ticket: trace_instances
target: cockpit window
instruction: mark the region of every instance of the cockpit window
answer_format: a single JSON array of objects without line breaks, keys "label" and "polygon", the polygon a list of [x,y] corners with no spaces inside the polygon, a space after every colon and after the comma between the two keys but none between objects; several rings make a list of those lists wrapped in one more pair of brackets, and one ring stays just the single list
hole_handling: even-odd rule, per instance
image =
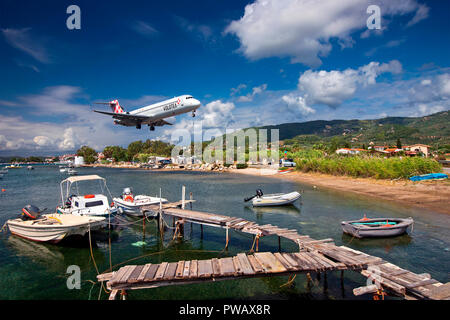
[{"label": "cockpit window", "polygon": [[192,99],[193,97],[192,96],[188,96],[188,97],[185,98],[187,99]]}]

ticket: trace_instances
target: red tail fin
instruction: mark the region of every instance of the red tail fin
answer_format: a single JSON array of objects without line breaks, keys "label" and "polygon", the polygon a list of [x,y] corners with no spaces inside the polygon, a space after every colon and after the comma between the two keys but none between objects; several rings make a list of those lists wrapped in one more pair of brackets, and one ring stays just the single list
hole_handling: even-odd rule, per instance
[{"label": "red tail fin", "polygon": [[119,100],[114,100],[109,102],[111,108],[114,113],[124,113],[124,111],[122,107],[120,105],[118,101]]}]

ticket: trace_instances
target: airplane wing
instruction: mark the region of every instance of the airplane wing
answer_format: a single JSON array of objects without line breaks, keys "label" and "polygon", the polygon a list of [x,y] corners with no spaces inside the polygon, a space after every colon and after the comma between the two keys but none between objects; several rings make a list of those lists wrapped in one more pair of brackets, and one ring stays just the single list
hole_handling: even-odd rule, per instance
[{"label": "airplane wing", "polygon": [[162,119],[158,120],[154,122],[153,123],[154,126],[172,125],[173,125],[173,124],[166,121]]},{"label": "airplane wing", "polygon": [[97,110],[92,110],[95,112],[112,116],[114,119],[123,120],[140,121],[147,120],[150,118],[146,116],[141,116],[123,113],[117,113],[101,111]]},{"label": "airplane wing", "polygon": [[139,123],[144,123],[155,126],[172,125],[172,124],[168,122],[163,119],[159,119],[152,121],[152,117],[135,115],[131,114],[123,113],[116,113],[96,110],[92,110],[95,112],[112,116],[112,118],[116,119],[118,120],[117,124],[119,124],[127,126],[133,126]]}]

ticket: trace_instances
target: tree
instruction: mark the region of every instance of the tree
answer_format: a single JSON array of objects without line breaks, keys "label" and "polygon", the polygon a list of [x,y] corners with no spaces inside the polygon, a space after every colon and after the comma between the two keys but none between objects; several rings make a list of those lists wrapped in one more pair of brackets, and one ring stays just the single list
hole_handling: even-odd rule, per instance
[{"label": "tree", "polygon": [[144,145],[140,139],[139,141],[135,141],[129,144],[127,151],[128,155],[128,157],[131,159],[129,160],[133,160],[136,155],[142,151]]},{"label": "tree", "polygon": [[402,149],[402,144],[400,138],[399,139],[398,137],[397,142],[396,144],[398,149]]},{"label": "tree", "polygon": [[97,152],[93,149],[88,146],[83,146],[78,150],[77,151],[77,155],[83,157],[86,164],[90,164],[96,161],[97,156]]}]

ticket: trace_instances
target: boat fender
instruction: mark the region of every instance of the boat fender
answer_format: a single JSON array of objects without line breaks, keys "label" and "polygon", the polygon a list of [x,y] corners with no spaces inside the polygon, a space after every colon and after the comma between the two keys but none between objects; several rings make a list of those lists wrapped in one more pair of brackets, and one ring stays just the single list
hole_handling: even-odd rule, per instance
[{"label": "boat fender", "polygon": [[360,218],[360,221],[367,221],[371,219],[367,218],[366,214],[365,213],[364,216],[361,220]]},{"label": "boat fender", "polygon": [[85,198],[93,198],[96,196],[92,194],[88,194],[83,197]]},{"label": "boat fender", "polygon": [[124,201],[133,202],[134,202],[134,199],[132,195],[127,195],[124,197]]}]

